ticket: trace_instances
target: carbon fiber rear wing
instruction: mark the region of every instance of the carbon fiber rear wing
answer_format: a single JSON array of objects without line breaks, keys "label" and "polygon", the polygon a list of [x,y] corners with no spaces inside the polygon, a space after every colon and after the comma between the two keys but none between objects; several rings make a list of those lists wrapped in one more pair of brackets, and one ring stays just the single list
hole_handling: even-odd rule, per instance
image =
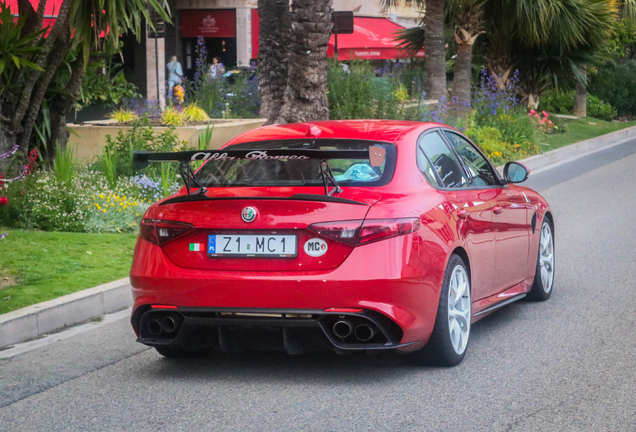
[{"label": "carbon fiber rear wing", "polygon": [[320,160],[341,159],[369,159],[372,166],[377,167],[382,165],[386,156],[385,148],[378,146],[370,146],[368,150],[326,150],[304,149],[271,149],[263,150],[259,149],[241,150],[184,151],[180,152],[150,153],[136,150],[133,155],[133,167],[137,170],[147,167],[150,162],[163,162],[168,161],[187,162],[217,160],[232,160],[239,159],[266,160],[295,159],[299,160],[316,159]]},{"label": "carbon fiber rear wing", "polygon": [[[188,195],[205,194],[206,190],[196,177],[189,162],[198,161],[231,160],[243,159],[250,160],[306,160],[313,159],[320,160],[320,168],[326,196],[342,192],[332,173],[328,160],[333,159],[369,159],[371,166],[378,167],[384,163],[386,156],[386,148],[379,146],[371,146],[366,150],[327,150],[305,149],[265,149],[193,151],[155,153],[137,151],[133,152],[133,166],[136,170],[145,168],[152,162],[160,162],[175,161],[180,162],[180,174],[184,182]],[[199,187],[195,192],[191,192],[192,185]],[[334,187],[329,190],[329,182]]]}]

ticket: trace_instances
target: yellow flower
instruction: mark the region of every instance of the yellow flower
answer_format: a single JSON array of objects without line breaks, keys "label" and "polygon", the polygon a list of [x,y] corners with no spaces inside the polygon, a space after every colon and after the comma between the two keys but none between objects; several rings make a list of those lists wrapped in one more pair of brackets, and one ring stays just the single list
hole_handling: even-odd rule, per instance
[{"label": "yellow flower", "polygon": [[100,193],[99,198],[104,199],[105,198],[103,194],[101,194]]},{"label": "yellow flower", "polygon": [[121,209],[118,209],[119,212],[121,212]]},{"label": "yellow flower", "polygon": [[107,210],[105,209],[103,209],[103,211],[105,214]]}]

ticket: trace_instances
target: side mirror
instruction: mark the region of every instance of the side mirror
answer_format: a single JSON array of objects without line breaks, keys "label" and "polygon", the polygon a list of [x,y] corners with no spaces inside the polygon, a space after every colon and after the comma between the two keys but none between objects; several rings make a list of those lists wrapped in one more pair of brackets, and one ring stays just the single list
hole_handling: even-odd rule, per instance
[{"label": "side mirror", "polygon": [[517,162],[508,162],[504,168],[504,175],[503,173],[504,180],[507,184],[512,183],[521,183],[527,180],[531,171],[525,166]]}]

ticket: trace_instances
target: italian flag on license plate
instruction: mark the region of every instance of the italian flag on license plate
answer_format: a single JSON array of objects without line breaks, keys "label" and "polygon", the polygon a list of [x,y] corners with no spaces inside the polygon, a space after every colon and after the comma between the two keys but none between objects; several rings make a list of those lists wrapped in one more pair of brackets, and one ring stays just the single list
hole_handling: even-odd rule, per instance
[{"label": "italian flag on license plate", "polygon": [[204,249],[204,244],[198,243],[190,243],[189,246],[189,251],[203,251]]}]

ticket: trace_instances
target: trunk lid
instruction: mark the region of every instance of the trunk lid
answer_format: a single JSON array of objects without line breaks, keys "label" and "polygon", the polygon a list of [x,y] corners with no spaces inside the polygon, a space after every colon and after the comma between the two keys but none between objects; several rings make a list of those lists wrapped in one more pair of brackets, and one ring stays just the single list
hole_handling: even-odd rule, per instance
[{"label": "trunk lid", "polygon": [[[241,187],[215,189],[210,201],[186,202],[153,206],[145,217],[191,223],[197,229],[166,244],[162,248],[171,261],[183,268],[207,270],[264,271],[302,271],[331,269],[341,264],[353,250],[351,246],[322,237],[308,230],[309,225],[320,222],[355,220],[363,220],[371,206],[382,198],[374,187],[349,187],[335,197],[325,197],[323,189],[318,187],[288,188]],[[257,214],[252,222],[246,222],[241,215],[247,207],[253,208]],[[264,252],[269,245],[276,254],[265,257],[255,254],[254,249]],[[214,236],[215,252],[223,256],[209,255],[210,236]],[[289,256],[295,238],[295,256],[281,257],[282,247],[286,247],[285,254]],[[240,246],[242,254],[229,255],[222,252],[237,252]]]}]

